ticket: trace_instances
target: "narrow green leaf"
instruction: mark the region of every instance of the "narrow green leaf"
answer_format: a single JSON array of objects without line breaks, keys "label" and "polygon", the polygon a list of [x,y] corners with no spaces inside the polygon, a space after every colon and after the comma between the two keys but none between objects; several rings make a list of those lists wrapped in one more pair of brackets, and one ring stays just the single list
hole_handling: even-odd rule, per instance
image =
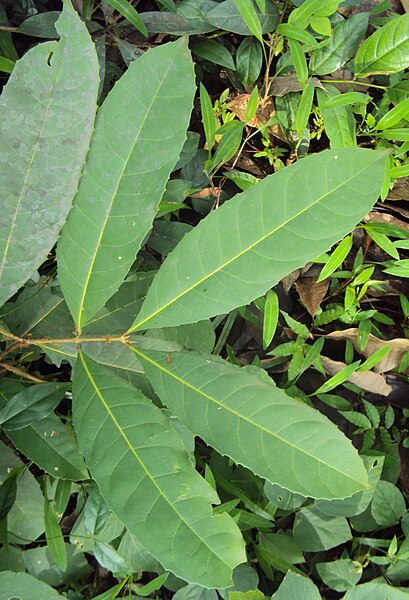
[{"label": "narrow green leaf", "polygon": [[365,34],[368,24],[368,12],[362,12],[340,22],[333,29],[331,37],[323,47],[312,52],[310,56],[310,66],[311,72],[320,75],[324,75],[332,73],[338,69],[342,68],[348,60],[354,56]]},{"label": "narrow green leaf", "polygon": [[309,118],[310,117],[315,89],[314,83],[312,82],[307,84],[302,93],[296,116],[296,125],[297,135],[301,138],[306,127],[307,127]]},{"label": "narrow green leaf", "polygon": [[409,176],[409,162],[405,163],[400,165],[400,166],[392,168],[390,172],[391,177],[394,178],[406,177]]},{"label": "narrow green leaf", "polygon": [[375,129],[383,131],[383,130],[391,128],[395,126],[401,121],[408,118],[409,112],[409,98],[407,98],[400,102],[385,115],[382,117],[375,127]]},{"label": "narrow green leaf", "polygon": [[360,365],[360,360],[346,366],[328,380],[314,392],[314,395],[324,394],[332,390],[345,381],[356,371]]},{"label": "narrow green leaf", "polygon": [[61,289],[79,331],[118,289],[129,269],[143,240],[150,229],[169,176],[179,157],[185,138],[193,101],[194,85],[193,65],[185,38],[150,50],[131,64],[128,70],[109,94],[98,113],[97,122],[85,168],[74,204],[58,244],[57,253]]},{"label": "narrow green leaf", "polygon": [[[262,295],[286,275],[323,252],[352,229],[359,220],[370,210],[377,198],[381,188],[387,153],[355,148],[324,152],[304,159],[266,178],[208,215],[197,227],[186,235],[165,261],[155,277],[139,314],[130,329],[147,329],[193,322],[220,314],[227,314],[234,308],[245,305]],[[271,197],[280,198],[280,203],[271,203]]]},{"label": "narrow green leaf", "polygon": [[226,512],[213,517],[210,505],[219,501],[214,491],[194,469],[182,442],[161,410],[137,390],[80,352],[74,376],[73,393],[73,419],[81,450],[107,504],[128,529],[164,567],[184,579],[206,587],[227,587],[232,584],[232,568],[245,560],[242,540],[238,529]]},{"label": "narrow green leaf", "polygon": [[138,596],[146,597],[158,590],[159,590],[166,581],[169,575],[170,574],[166,572],[153,579],[147,584],[143,586],[138,588]]},{"label": "narrow green leaf", "polygon": [[250,95],[246,109],[245,116],[246,122],[251,121],[251,120],[254,116],[256,113],[258,107],[259,97],[257,85],[252,91]]},{"label": "narrow green leaf", "polygon": [[290,38],[289,41],[289,45],[292,59],[298,80],[303,88],[306,86],[308,79],[308,68],[304,52],[299,42],[295,40]]},{"label": "narrow green leaf", "polygon": [[365,41],[359,49],[355,57],[354,66],[354,70],[356,77],[366,77],[367,75],[381,73],[395,73],[403,70],[409,66],[409,12],[393,19],[370,36]]},{"label": "narrow green leaf", "polygon": [[389,344],[381,348],[376,351],[361,364],[358,371],[368,371],[370,370],[386,357],[389,352],[391,348],[391,344]]},{"label": "narrow green leaf", "polygon": [[280,34],[303,43],[312,45],[313,46],[317,46],[318,44],[317,40],[309,33],[303,29],[294,25],[288,23],[284,23],[277,26],[276,33]]},{"label": "narrow green leaf", "polygon": [[409,127],[405,128],[395,129],[389,129],[380,133],[380,137],[388,140],[395,141],[409,142]]},{"label": "narrow green leaf", "polygon": [[57,24],[61,40],[38,44],[27,52],[17,63],[0,99],[0,135],[2,142],[0,149],[0,187],[1,203],[0,240],[0,306],[13,295],[44,261],[56,240],[70,208],[79,180],[91,136],[96,107],[99,68],[96,52],[86,28],[69,1],[65,0],[64,9]]},{"label": "narrow green leaf", "polygon": [[109,4],[130,22],[134,25],[137,30],[143,34],[146,38],[149,37],[148,31],[145,24],[140,16],[132,5],[128,0],[107,0],[108,5]]},{"label": "narrow green leaf", "polygon": [[339,106],[343,106],[360,103],[367,103],[372,100],[370,96],[366,94],[358,92],[348,92],[346,93],[341,93],[337,95],[334,95],[322,103],[322,108],[331,108]]},{"label": "narrow green leaf", "polygon": [[241,143],[244,127],[245,124],[237,120],[226,122],[217,132],[218,134],[222,134],[222,138],[218,146],[212,161],[209,167],[209,171],[215,171],[230,160],[238,150]]},{"label": "narrow green leaf", "polygon": [[362,354],[368,342],[371,331],[371,323],[370,319],[362,319],[359,323],[357,334],[357,343],[358,349]]},{"label": "narrow green leaf", "polygon": [[5,518],[12,508],[16,499],[17,489],[17,477],[21,470],[14,468],[4,481],[0,483],[0,520],[3,520]]},{"label": "narrow green leaf", "polygon": [[253,6],[249,0],[234,0],[237,7],[241,15],[247,26],[253,35],[263,44],[262,31],[261,25],[257,14]]},{"label": "narrow green leaf", "polygon": [[289,490],[307,496],[323,498],[345,497],[365,487],[367,479],[365,469],[360,459],[348,440],[323,415],[306,405],[289,397],[272,383],[246,369],[241,369],[213,356],[182,352],[172,353],[170,363],[166,354],[133,348],[143,365],[150,382],[161,399],[189,428],[194,434],[198,435],[219,452],[230,456],[234,461],[247,467],[260,476]]},{"label": "narrow green leaf", "polygon": [[28,387],[14,396],[9,400],[4,408],[0,410],[0,424],[7,429],[11,431],[21,429],[34,422],[41,420],[52,412],[60,402],[71,385],[69,384],[53,382],[51,383],[39,384]]},{"label": "narrow green leaf", "polygon": [[349,253],[352,247],[353,239],[351,234],[342,240],[334,251],[331,255],[323,268],[317,281],[317,283],[324,280],[332,274],[343,262],[346,257]]},{"label": "narrow green leaf", "polygon": [[263,345],[264,349],[268,347],[272,340],[274,336],[278,322],[279,312],[279,300],[277,294],[273,290],[269,290],[266,295],[266,300],[264,309],[263,324]]},{"label": "narrow green leaf", "polygon": [[43,419],[21,429],[11,431],[6,428],[4,429],[16,448],[52,477],[56,477],[66,480],[78,481],[88,479],[89,475],[82,456],[79,451],[77,441],[71,427],[63,422],[54,412]]},{"label": "narrow green leaf", "polygon": [[47,497],[45,491],[44,504],[44,516],[45,530],[48,548],[51,557],[55,563],[59,566],[62,571],[65,571],[67,567],[67,555],[66,548],[57,516],[50,502]]},{"label": "narrow green leaf", "polygon": [[15,63],[14,61],[6,57],[2,56],[0,56],[0,71],[7,73],[12,73]]},{"label": "narrow green leaf", "polygon": [[201,82],[200,87],[200,99],[202,119],[208,150],[211,151],[214,146],[215,142],[215,136],[217,128],[217,122],[209,94],[203,84]]},{"label": "narrow green leaf", "polygon": [[389,238],[384,234],[371,230],[368,233],[372,240],[382,249],[388,254],[397,260],[401,259],[399,253],[395,246]]},{"label": "narrow green leaf", "polygon": [[281,311],[284,318],[288,327],[304,340],[309,337],[309,331],[306,325],[303,324],[293,318],[284,311]]}]

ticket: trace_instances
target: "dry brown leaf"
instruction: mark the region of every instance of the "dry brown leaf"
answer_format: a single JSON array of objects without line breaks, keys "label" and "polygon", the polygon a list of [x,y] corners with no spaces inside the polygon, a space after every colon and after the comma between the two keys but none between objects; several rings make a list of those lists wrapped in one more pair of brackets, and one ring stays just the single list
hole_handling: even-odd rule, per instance
[{"label": "dry brown leaf", "polygon": [[390,344],[391,348],[387,356],[378,363],[374,368],[375,373],[383,373],[398,367],[403,357],[409,350],[409,340],[404,338],[397,338],[387,341],[382,340],[372,335],[370,335],[365,349],[361,352],[358,347],[357,338],[358,328],[351,328],[343,331],[336,331],[326,335],[325,337],[337,340],[350,340],[356,351],[361,353],[365,358],[369,357],[381,348]]},{"label": "dry brown leaf", "polygon": [[301,272],[300,269],[298,269],[290,273],[281,280],[282,285],[285,292],[288,296],[288,294],[292,286],[297,280],[299,277]]},{"label": "dry brown leaf", "polygon": [[213,187],[206,187],[200,191],[189,196],[191,198],[200,198],[212,196],[216,194],[220,191],[221,188],[217,187],[211,188]]},{"label": "dry brown leaf", "polygon": [[[265,99],[259,98],[258,108],[255,115],[251,120],[247,120],[245,115],[249,99],[251,94],[240,94],[229,101],[229,108],[241,121],[254,128],[259,128],[260,124],[265,125],[271,117],[275,115],[275,109],[273,101],[270,96]],[[277,137],[283,141],[287,141],[279,125],[272,125],[267,128],[269,133]]]},{"label": "dry brown leaf", "polygon": [[[367,371],[363,372],[355,372],[346,380],[356,385],[366,391],[384,396],[388,396],[392,391],[392,387],[388,385],[384,377],[381,375],[372,371]],[[347,365],[344,363],[339,361],[335,361],[325,356],[321,356],[322,363],[325,370],[328,375],[333,376],[343,369]]]},{"label": "dry brown leaf", "polygon": [[326,295],[329,285],[329,279],[317,283],[318,277],[305,277],[296,281],[295,285],[301,301],[312,317],[314,317],[317,310]]},{"label": "dry brown leaf", "polygon": [[[302,86],[301,86],[297,77],[294,73],[286,76],[279,76],[274,78],[269,88],[269,92],[272,96],[276,96],[281,97],[291,92],[295,92],[302,91]],[[324,89],[324,87],[319,79],[314,76],[311,80],[315,87],[319,87]]]},{"label": "dry brown leaf", "polygon": [[400,0],[404,10],[407,14],[409,11],[409,0]]},{"label": "dry brown leaf", "polygon": [[403,177],[395,180],[393,188],[389,191],[388,198],[390,200],[409,200],[409,176],[407,177]]},{"label": "dry brown leaf", "polygon": [[257,177],[264,177],[267,175],[250,156],[247,152],[243,151],[240,155],[236,161],[236,166],[241,169],[249,172]]}]

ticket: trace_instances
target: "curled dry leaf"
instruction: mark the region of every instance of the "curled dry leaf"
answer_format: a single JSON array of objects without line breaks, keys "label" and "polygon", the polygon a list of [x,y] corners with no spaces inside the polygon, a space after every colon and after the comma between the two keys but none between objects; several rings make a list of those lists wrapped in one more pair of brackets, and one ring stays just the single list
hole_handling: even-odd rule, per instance
[{"label": "curled dry leaf", "polygon": [[306,277],[297,280],[295,284],[301,301],[313,318],[318,308],[325,297],[329,286],[329,279],[317,283],[318,277]]},{"label": "curled dry leaf", "polygon": [[[378,373],[374,373],[373,371],[365,371],[363,372],[355,372],[349,377],[347,381],[356,385],[362,389],[371,393],[378,394],[384,396],[389,396],[393,388],[388,384],[383,376]],[[343,369],[347,365],[344,363],[339,361],[335,361],[325,356],[321,356],[322,363],[325,370],[328,375],[333,376]]]},{"label": "curled dry leaf", "polygon": [[[251,94],[240,94],[232,99],[229,103],[229,108],[241,121],[254,128],[259,128],[260,124],[265,125],[275,114],[275,109],[273,101],[271,97],[263,98],[259,98],[258,107],[256,113],[252,119],[248,121],[245,115],[249,100]],[[287,141],[279,125],[272,125],[267,128],[269,133],[283,141]]]},{"label": "curled dry leaf", "polygon": [[[386,357],[381,360],[373,369],[377,373],[383,373],[398,367],[403,357],[409,350],[409,339],[399,338],[386,341],[380,339],[370,334],[366,347],[361,353],[366,358],[370,357],[375,352],[388,345],[392,346]],[[358,328],[351,328],[346,330],[333,332],[325,336],[325,337],[337,340],[350,340],[356,351],[360,352],[358,347],[357,338]]]}]

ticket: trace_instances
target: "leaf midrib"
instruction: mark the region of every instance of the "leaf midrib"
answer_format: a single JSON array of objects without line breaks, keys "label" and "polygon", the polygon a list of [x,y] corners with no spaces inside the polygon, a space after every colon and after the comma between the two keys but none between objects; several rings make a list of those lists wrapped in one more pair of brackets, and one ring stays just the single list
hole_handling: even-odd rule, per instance
[{"label": "leaf midrib", "polygon": [[[339,185],[333,188],[325,194],[296,214],[282,223],[277,227],[260,238],[255,242],[251,244],[208,274],[203,277],[186,289],[181,292],[165,304],[152,313],[147,317],[131,326],[127,333],[129,333],[141,328],[144,325],[188,293],[227,267],[242,256],[253,249],[259,244],[263,242],[278,231],[299,217],[329,196],[356,178],[370,166],[379,159],[379,153],[372,163],[368,163],[363,168],[348,179],[346,179]],[[143,305],[141,310],[143,311]]]},{"label": "leaf midrib", "polygon": [[[208,548],[209,552],[230,568],[230,565],[213,550],[208,544],[193,528],[184,518],[179,512],[157,483],[139,456],[105,400],[94,379],[86,363],[84,354],[80,351],[78,354],[80,358],[85,371],[97,396],[100,400],[108,415],[112,420],[122,438],[148,478],[157,490],[159,494],[166,502],[177,516],[201,543]],[[210,513],[207,518],[212,518],[215,516]]]},{"label": "leaf midrib", "polygon": [[301,448],[288,441],[249,418],[239,413],[222,402],[204,392],[200,389],[191,384],[168,369],[147,356],[145,353],[133,347],[131,349],[135,354],[139,354],[141,356],[148,362],[183,385],[189,388],[203,397],[229,412],[239,419],[244,421],[265,433],[275,438],[284,444],[326,466],[326,467],[360,485],[362,490],[362,481],[358,480],[333,466],[310,454],[309,454]]},{"label": "leaf midrib", "polygon": [[158,84],[154,95],[146,110],[146,112],[133,143],[118,177],[111,199],[106,211],[105,219],[98,238],[87,275],[77,313],[78,331],[80,335],[83,324],[84,306],[87,292],[93,273],[94,266],[111,213],[114,202],[116,198],[125,172],[128,166],[131,157],[143,131],[153,105],[157,100],[159,91],[163,86],[165,80],[168,76],[170,70],[173,66],[176,60],[176,54]]}]

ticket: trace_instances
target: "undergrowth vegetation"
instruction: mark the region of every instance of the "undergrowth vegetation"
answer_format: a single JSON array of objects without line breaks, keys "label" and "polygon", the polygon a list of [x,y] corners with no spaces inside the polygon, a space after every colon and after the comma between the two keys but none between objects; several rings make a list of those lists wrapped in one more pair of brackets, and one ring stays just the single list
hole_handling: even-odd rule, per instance
[{"label": "undergrowth vegetation", "polygon": [[271,0],[62,0],[0,0],[0,67],[2,71],[0,176],[0,600],[75,600],[152,597],[186,600],[332,600],[404,600],[409,579],[409,405],[407,401],[409,232],[405,202],[409,197],[409,7],[407,1]]}]

